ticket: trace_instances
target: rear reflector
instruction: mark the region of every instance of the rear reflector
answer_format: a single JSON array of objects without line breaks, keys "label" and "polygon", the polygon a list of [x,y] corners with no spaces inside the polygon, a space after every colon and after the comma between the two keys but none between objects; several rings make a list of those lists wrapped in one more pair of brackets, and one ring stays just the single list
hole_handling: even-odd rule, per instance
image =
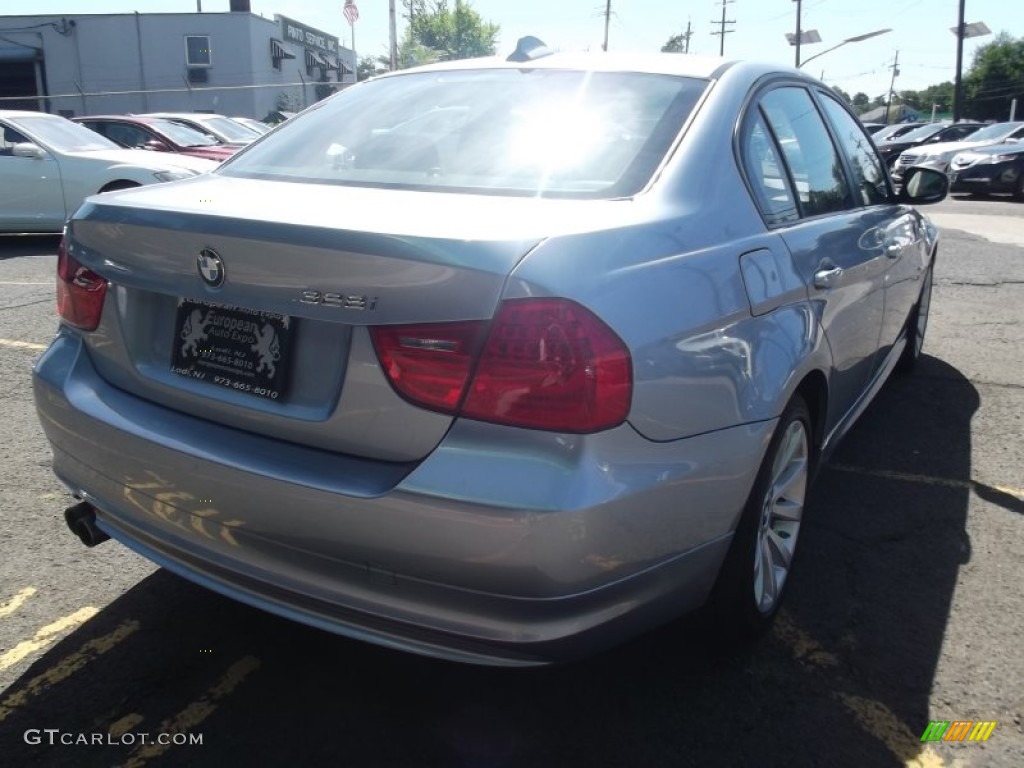
[{"label": "rear reflector", "polygon": [[66,238],[62,238],[58,250],[57,277],[57,311],[64,322],[84,330],[92,331],[99,325],[108,282],[103,277],[84,267],[68,253]]},{"label": "rear reflector", "polygon": [[632,391],[631,359],[624,343],[611,329],[586,308],[566,299],[534,298],[503,301],[480,348],[487,324],[475,322],[372,328],[372,335],[384,370],[395,389],[410,401],[428,408],[479,420],[526,428],[579,433],[599,431],[623,423],[628,413]]}]

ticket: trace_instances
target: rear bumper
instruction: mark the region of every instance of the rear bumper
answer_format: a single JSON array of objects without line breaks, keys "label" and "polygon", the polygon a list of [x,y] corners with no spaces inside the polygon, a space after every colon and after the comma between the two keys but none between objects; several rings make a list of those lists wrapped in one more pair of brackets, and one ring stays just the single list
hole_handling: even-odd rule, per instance
[{"label": "rear bumper", "polygon": [[593,652],[701,605],[711,588],[775,422],[743,426],[669,443],[651,443],[626,426],[595,436],[556,435],[459,422],[430,456],[416,465],[373,462],[269,440],[162,408],[109,386],[96,373],[80,337],[65,330],[39,360],[34,375],[37,410],[54,453],[54,471],[71,489],[97,507],[99,526],[121,542],[168,569],[240,601],[327,630],[392,647],[455,660],[516,665],[543,663]]}]

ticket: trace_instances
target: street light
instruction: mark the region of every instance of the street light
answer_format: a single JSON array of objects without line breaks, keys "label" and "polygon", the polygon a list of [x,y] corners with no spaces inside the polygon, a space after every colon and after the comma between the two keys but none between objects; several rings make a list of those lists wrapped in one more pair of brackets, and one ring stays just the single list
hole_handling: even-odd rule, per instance
[{"label": "street light", "polygon": [[965,6],[965,0],[959,0],[958,25],[951,30],[957,37],[956,64],[954,90],[953,117],[954,123],[960,119],[962,112],[963,93],[962,70],[963,40],[967,38],[982,36],[992,33],[983,21],[968,24],[964,24]]},{"label": "street light", "polygon": [[815,59],[839,48],[850,43],[860,42],[892,31],[890,27],[855,36],[844,40],[836,45],[829,48],[803,61],[799,66],[801,68],[806,64]]}]

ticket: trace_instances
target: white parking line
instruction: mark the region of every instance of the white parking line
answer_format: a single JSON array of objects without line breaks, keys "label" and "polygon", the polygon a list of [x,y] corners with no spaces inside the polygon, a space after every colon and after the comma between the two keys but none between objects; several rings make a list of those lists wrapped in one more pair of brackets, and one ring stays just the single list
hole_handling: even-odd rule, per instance
[{"label": "white parking line", "polygon": [[33,281],[0,281],[0,285],[15,285],[38,286],[45,286],[54,287],[54,281],[37,282]]}]

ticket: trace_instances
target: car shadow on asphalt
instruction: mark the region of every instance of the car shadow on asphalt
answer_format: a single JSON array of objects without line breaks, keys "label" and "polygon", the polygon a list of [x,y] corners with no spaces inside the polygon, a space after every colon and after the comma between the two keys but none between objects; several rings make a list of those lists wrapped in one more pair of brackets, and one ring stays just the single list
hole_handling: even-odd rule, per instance
[{"label": "car shadow on asphalt", "polygon": [[[524,671],[472,667],[425,659],[351,641],[262,614],[158,570],[105,608],[95,618],[50,649],[0,697],[0,734],[16,764],[93,765],[158,763],[204,766],[338,763],[353,767],[422,766],[588,766],[901,766],[930,749],[919,740],[930,718],[930,699],[959,570],[972,554],[966,528],[971,480],[971,420],[980,403],[977,391],[957,370],[934,358],[925,358],[916,376],[891,380],[819,476],[812,498],[786,606],[771,634],[752,646],[719,648],[710,641],[699,615],[686,617],[604,654],[576,663]],[[124,730],[128,723],[136,733],[185,728],[205,735],[203,747],[176,746],[152,756],[131,743],[76,748],[25,744],[25,729],[57,728],[74,734]],[[55,535],[67,535],[54,512]]]},{"label": "car shadow on asphalt", "polygon": [[29,256],[54,255],[57,251],[60,239],[60,235],[22,235],[0,234],[0,260]]}]

